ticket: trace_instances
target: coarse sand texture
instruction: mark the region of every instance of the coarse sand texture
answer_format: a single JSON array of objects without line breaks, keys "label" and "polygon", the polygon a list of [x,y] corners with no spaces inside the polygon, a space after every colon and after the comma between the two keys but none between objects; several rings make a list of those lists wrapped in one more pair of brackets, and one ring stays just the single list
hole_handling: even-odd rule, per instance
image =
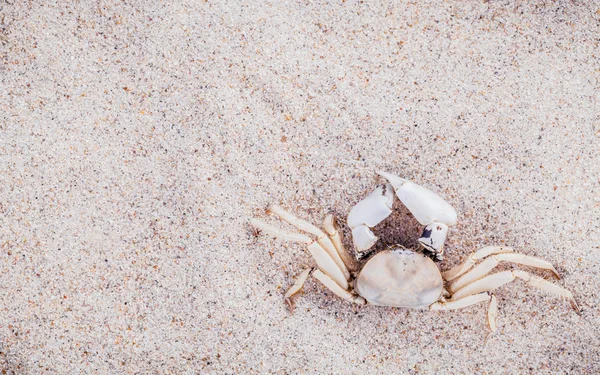
[{"label": "coarse sand texture", "polygon": [[[282,1],[0,0],[0,374],[551,374],[596,375],[600,369],[600,1]],[[487,246],[511,246],[517,252],[549,261],[563,278],[555,281],[550,273],[525,266],[500,265],[498,271],[521,269],[572,291],[582,312],[577,315],[566,301],[518,280],[496,290],[498,332],[487,340],[487,303],[449,312],[351,305],[309,276],[291,314],[283,296],[303,270],[316,265],[305,245],[281,241],[253,230],[248,220],[254,217],[293,233],[294,228],[264,213],[273,204],[319,227],[329,213],[336,218],[346,249],[354,250],[346,218],[352,207],[384,181],[376,172],[386,171],[433,190],[457,210],[457,223],[448,229],[440,270],[452,269],[468,254]],[[415,249],[423,228],[397,200],[392,214],[375,228],[377,252],[395,244]]]}]

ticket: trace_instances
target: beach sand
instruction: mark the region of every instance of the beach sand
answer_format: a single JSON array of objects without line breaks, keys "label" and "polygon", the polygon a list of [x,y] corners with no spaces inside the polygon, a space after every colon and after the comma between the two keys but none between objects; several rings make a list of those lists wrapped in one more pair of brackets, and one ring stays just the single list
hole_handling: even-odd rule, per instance
[{"label": "beach sand", "polygon": [[[89,1],[47,2],[3,1],[0,8],[0,371],[10,374],[594,374],[600,373],[600,120],[598,107],[600,71],[600,3],[579,1],[489,2],[317,2],[201,1],[175,2]],[[459,223],[450,229],[442,270],[456,265],[467,254],[486,245],[504,245],[554,263],[563,278],[555,283],[572,290],[583,312],[577,316],[567,302],[518,281],[497,289],[499,332],[483,344],[488,331],[484,304],[451,313],[349,305],[310,278],[291,315],[282,296],[302,269],[315,265],[305,248],[253,233],[247,221],[255,216],[277,224],[264,211],[273,202],[317,225],[330,212],[342,223],[345,245],[352,247],[345,219],[349,209],[381,182],[377,170],[389,171],[436,191],[458,210]],[[393,215],[375,231],[382,239],[377,249],[396,243],[413,246],[421,228],[400,203]],[[528,272],[553,280],[547,273],[524,267]]]}]

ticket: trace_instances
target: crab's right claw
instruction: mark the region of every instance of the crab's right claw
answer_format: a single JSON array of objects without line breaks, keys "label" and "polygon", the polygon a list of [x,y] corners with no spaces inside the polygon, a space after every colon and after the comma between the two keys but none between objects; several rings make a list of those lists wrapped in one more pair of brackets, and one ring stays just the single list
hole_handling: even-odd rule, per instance
[{"label": "crab's right claw", "polygon": [[457,214],[454,208],[436,193],[422,186],[416,184],[410,181],[385,172],[378,172],[378,174],[387,179],[394,188],[399,199],[408,209],[421,225],[428,225],[434,222],[438,222],[450,226],[456,224],[457,218]]},{"label": "crab's right claw", "polygon": [[399,199],[408,209],[417,220],[421,224],[426,226],[419,241],[426,249],[434,253],[440,261],[443,257],[443,247],[449,226],[456,224],[457,218],[456,210],[442,198],[431,190],[407,180],[385,172],[378,172],[378,174],[387,179],[394,189]]},{"label": "crab's right claw", "polygon": [[352,237],[359,258],[364,256],[365,252],[375,244],[378,238],[373,233],[370,228],[374,227],[386,218],[391,214],[394,196],[393,188],[391,184],[387,184],[384,186],[379,186],[368,196],[355,205],[351,210],[348,216],[347,222],[352,231]]}]

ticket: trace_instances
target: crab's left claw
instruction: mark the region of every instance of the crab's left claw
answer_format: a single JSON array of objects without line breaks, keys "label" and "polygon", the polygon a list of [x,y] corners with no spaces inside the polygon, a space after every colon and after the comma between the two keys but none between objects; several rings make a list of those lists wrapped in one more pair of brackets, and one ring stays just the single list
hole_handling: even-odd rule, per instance
[{"label": "crab's left claw", "polygon": [[364,256],[365,252],[375,244],[378,239],[370,229],[378,224],[391,214],[394,196],[392,184],[387,184],[384,186],[379,186],[368,196],[355,205],[351,210],[348,216],[347,222],[352,231],[352,237],[359,258]]}]

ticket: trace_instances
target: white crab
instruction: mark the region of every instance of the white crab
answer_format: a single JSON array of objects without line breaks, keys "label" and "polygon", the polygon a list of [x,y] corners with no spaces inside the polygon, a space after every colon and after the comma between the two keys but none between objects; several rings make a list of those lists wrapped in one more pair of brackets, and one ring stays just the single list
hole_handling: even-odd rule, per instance
[{"label": "white crab", "polygon": [[[331,215],[327,216],[323,225],[325,232],[276,206],[272,206],[268,211],[301,230],[316,236],[316,241],[303,234],[285,232],[278,228],[256,219],[251,219],[251,224],[258,229],[281,239],[306,244],[318,267],[305,269],[284,296],[291,305],[291,297],[300,291],[310,273],[337,295],[353,303],[435,310],[449,310],[462,308],[481,302],[488,302],[488,322],[492,333],[496,331],[497,301],[491,290],[519,278],[540,289],[569,299],[573,308],[580,312],[571,291],[520,270],[504,271],[489,275],[490,271],[503,261],[549,270],[559,279],[557,271],[549,262],[522,254],[514,253],[510,247],[486,247],[471,254],[459,265],[442,273],[432,259],[424,254],[398,246],[375,254],[361,267],[358,262],[375,243],[377,239],[370,229],[390,215],[395,193],[401,201],[425,228],[419,242],[423,250],[438,260],[443,260],[443,246],[449,226],[456,224],[456,210],[433,191],[388,173],[378,172],[389,181],[386,185],[377,187],[374,192],[354,206],[350,212],[347,221],[352,230],[353,241],[357,252],[357,259],[352,258],[344,247]],[[445,284],[453,280],[445,289]],[[475,266],[477,260],[483,261]]]}]

